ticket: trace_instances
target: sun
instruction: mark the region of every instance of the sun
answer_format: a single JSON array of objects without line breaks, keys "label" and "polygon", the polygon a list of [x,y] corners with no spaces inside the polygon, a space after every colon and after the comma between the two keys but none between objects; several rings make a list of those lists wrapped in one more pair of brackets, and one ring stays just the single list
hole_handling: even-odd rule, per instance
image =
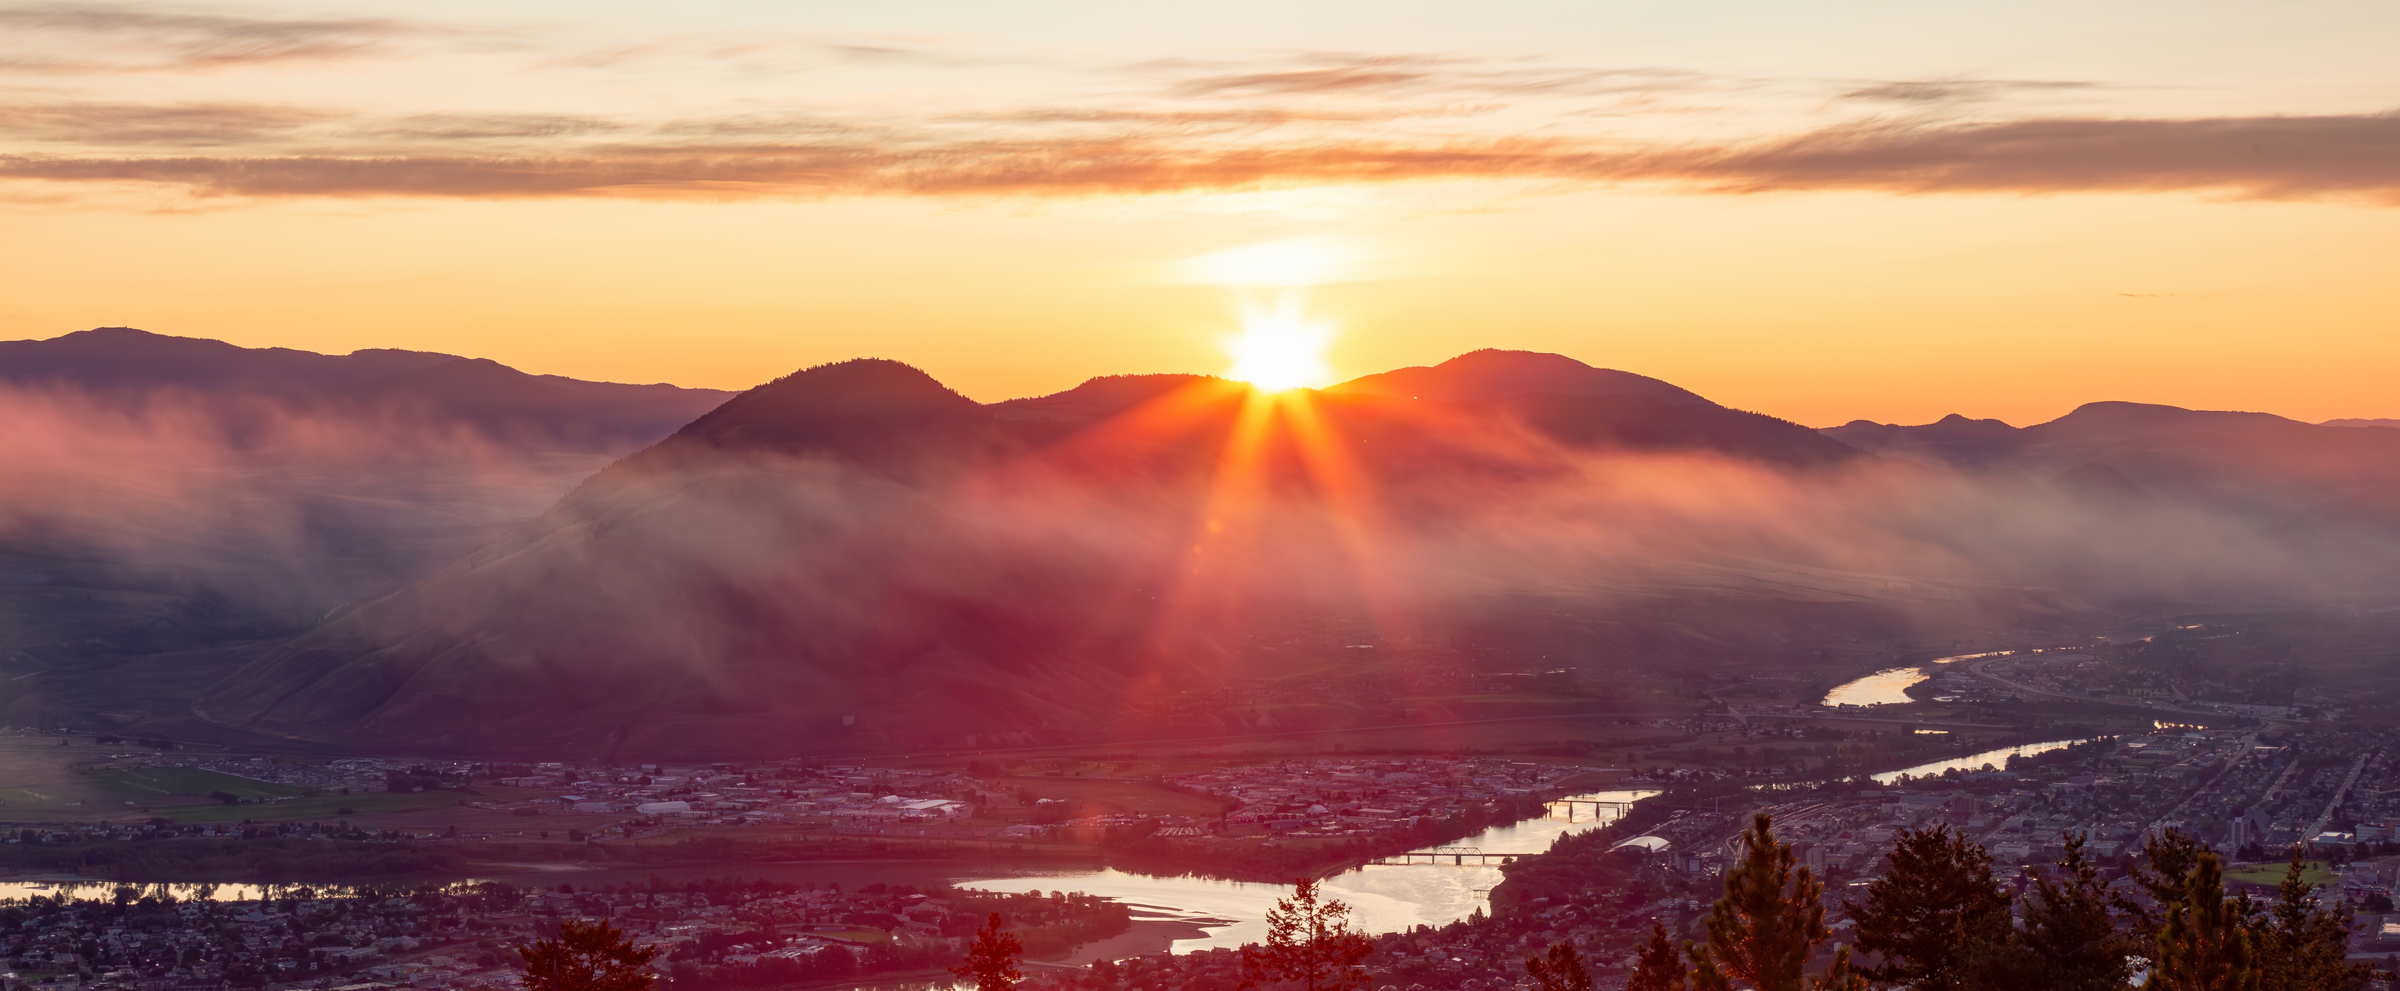
[{"label": "sun", "polygon": [[1277,392],[1329,384],[1333,375],[1323,356],[1333,337],[1329,328],[1307,321],[1292,304],[1244,317],[1242,334],[1229,340],[1226,347],[1234,362],[1227,375],[1264,391]]}]

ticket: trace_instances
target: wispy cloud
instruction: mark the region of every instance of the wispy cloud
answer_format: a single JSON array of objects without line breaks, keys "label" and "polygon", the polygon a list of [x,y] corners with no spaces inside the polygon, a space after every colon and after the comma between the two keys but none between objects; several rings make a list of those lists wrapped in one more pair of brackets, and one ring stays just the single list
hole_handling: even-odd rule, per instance
[{"label": "wispy cloud", "polygon": [[2017,94],[2031,92],[2088,90],[2099,88],[2099,84],[2090,81],[2042,80],[1940,79],[1936,80],[1886,81],[1858,87],[1840,94],[1842,99],[1917,104],[1986,102]]},{"label": "wispy cloud", "polygon": [[150,105],[84,102],[0,105],[0,134],[22,139],[113,146],[156,147],[195,147],[247,145],[282,136],[340,115],[323,110],[252,104],[210,104]]},{"label": "wispy cloud", "polygon": [[0,178],[161,183],[216,195],[534,197],[589,195],[1113,195],[1468,178],[1521,178],[1591,184],[1646,184],[1710,194],[1850,188],[1898,193],[2200,190],[2253,198],[2355,197],[2400,204],[2400,116],[2354,115],[2130,120],[2042,119],[1933,127],[1874,123],[1824,129],[1787,139],[1745,144],[1644,147],[1582,139],[1357,138],[1331,134],[1192,141],[1174,127],[1138,120],[1110,134],[964,141],[884,130],[831,128],[790,141],[739,140],[741,127],[701,136],[688,126],[655,131],[649,140],[590,145],[551,155],[460,154],[217,156],[0,156]]},{"label": "wispy cloud", "polygon": [[1161,62],[1138,68],[1183,74],[1166,85],[1166,94],[1179,98],[1334,97],[1375,97],[1398,96],[1453,100],[1487,99],[1495,96],[1592,95],[1724,86],[1731,82],[1688,71],[1651,68],[1599,69],[1457,56],[1329,54],[1319,53],[1249,62],[1196,66],[1181,62]]},{"label": "wispy cloud", "polygon": [[708,66],[734,70],[747,75],[770,74],[842,64],[906,64],[937,67],[965,67],[984,64],[939,45],[865,40],[830,40],[814,36],[720,36],[694,35],[653,39],[587,49],[545,62],[545,68],[624,70]]},{"label": "wispy cloud", "polygon": [[618,122],[587,116],[535,114],[450,114],[412,114],[375,127],[369,132],[381,137],[460,141],[508,138],[540,138],[574,136],[618,131],[628,126]]},{"label": "wispy cloud", "polygon": [[1651,156],[1628,171],[1629,176],[1688,181],[1714,190],[1865,189],[1893,192],[2019,192],[2214,190],[2252,198],[2304,198],[2347,194],[2400,203],[2400,116],[2388,114],[2160,119],[2034,119],[1933,127],[1864,124],[1826,129],[1786,140],[1733,150],[1692,149]]},{"label": "wispy cloud", "polygon": [[1426,58],[1396,58],[1361,59],[1345,64],[1295,69],[1207,76],[1183,81],[1171,88],[1177,96],[1202,96],[1231,93],[1292,95],[1297,94],[1344,93],[1395,89],[1422,81],[1433,75],[1434,62]]},{"label": "wispy cloud", "polygon": [[338,60],[363,56],[399,37],[427,32],[426,28],[394,20],[373,18],[279,19],[101,4],[31,4],[0,7],[0,70],[26,72],[192,71],[281,62]]},{"label": "wispy cloud", "polygon": [[70,181],[124,181],[176,184],[211,194],[287,196],[431,195],[473,197],[531,197],[581,195],[951,194],[980,193],[1048,195],[1134,194],[1327,182],[1379,182],[1413,178],[1537,174],[1550,151],[1541,145],[1510,142],[1423,147],[1397,145],[1190,150],[1146,140],[985,143],[909,148],[876,142],[714,146],[621,146],[577,157],[487,158],[420,156],[377,158],[320,157],[232,158],[198,156],[126,158],[0,156],[0,177]]}]

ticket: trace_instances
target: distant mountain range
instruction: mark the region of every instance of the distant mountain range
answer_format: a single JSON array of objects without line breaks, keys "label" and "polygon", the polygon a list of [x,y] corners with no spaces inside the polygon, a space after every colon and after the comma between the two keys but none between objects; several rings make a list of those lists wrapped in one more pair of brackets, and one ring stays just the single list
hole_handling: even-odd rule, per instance
[{"label": "distant mountain range", "polygon": [[[902,363],[865,359],[807,369],[731,399],[659,444],[596,475],[549,513],[439,575],[269,652],[199,702],[211,721],[308,739],[342,735],[465,748],[501,746],[527,732],[583,748],[772,748],[796,739],[838,737],[846,720],[878,739],[906,738],[909,724],[946,725],[957,740],[1109,724],[1127,712],[1115,704],[1144,681],[1211,682],[1233,667],[1218,619],[1235,612],[1273,624],[1328,600],[1256,586],[1254,570],[1318,569],[1325,523],[1252,520],[1277,546],[1228,552],[1251,556],[1188,618],[1158,596],[1175,568],[1172,534],[1237,471],[1248,493],[1225,513],[1309,516],[1273,496],[1330,484],[1444,516],[1456,485],[1515,487],[1562,477],[1555,450],[1727,455],[1793,469],[1835,464],[1857,453],[1797,424],[1721,408],[1636,376],[1586,368],[1570,395],[1500,389],[1512,364],[1553,377],[1567,358],[1486,350],[1414,375],[1419,394],[1473,397],[1443,400],[1398,396],[1369,387],[1326,389],[1300,413],[1255,405],[1246,386],[1201,376],[1108,376],[1051,396],[981,406]],[[1283,419],[1237,458],[1249,418]],[[1309,430],[1337,440],[1311,448]]]},{"label": "distant mountain range", "polygon": [[[1371,376],[1279,406],[1234,383],[1198,376],[1107,376],[1054,395],[980,406],[905,364],[867,359],[810,368],[744,393],[583,484],[551,511],[433,577],[265,653],[198,702],[206,719],[255,733],[482,752],[532,741],[595,752],[762,752],[784,748],[946,746],[1238,729],[1246,718],[1364,719],[1368,714],[1160,716],[1162,705],[1289,672],[1290,656],[1260,654],[1251,641],[1399,607],[1422,636],[1480,627],[1511,643],[1552,620],[1500,620],[1512,595],[1534,594],[1609,630],[1581,648],[1587,664],[1624,671],[1659,662],[1710,667],[1824,637],[1929,623],[2051,621],[2101,612],[2077,599],[2160,578],[2113,561],[2012,561],[1991,576],[2082,585],[2061,591],[1826,570],[1822,562],[1901,561],[1858,527],[2035,527],[2064,532],[2068,546],[2175,547],[2218,539],[2208,523],[2161,512],[2153,487],[2205,509],[2216,494],[2166,482],[2197,477],[2225,436],[2293,452],[2286,429],[2389,469],[2400,457],[2376,433],[2124,404],[2098,404],[2036,429],[1954,418],[1925,428],[1854,425],[1825,432],[1722,407],[1667,384],[1546,354],[1484,350],[1432,367]],[[1915,501],[1948,485],[1892,468],[1871,450],[2017,479],[1984,491],[1993,520],[1962,525]],[[2282,481],[2335,493],[2378,470],[2359,465],[2352,476],[2296,474]],[[1657,487],[1613,511],[1611,487]],[[1993,555],[2045,553],[2001,537]],[[1798,546],[1806,565],[1768,563]],[[1342,669],[1320,653],[1300,670]],[[2179,583],[2191,559],[2163,562]]]},{"label": "distant mountain range", "polygon": [[94,397],[126,404],[169,395],[208,404],[230,418],[257,414],[263,406],[315,415],[408,422],[424,429],[467,428],[494,442],[531,448],[624,453],[655,442],[725,400],[731,393],[666,385],[623,385],[525,373],[489,360],[418,351],[371,349],[336,356],[281,348],[251,349],[213,340],[167,336],[129,328],[101,328],[48,339],[0,342],[0,383],[24,387],[71,388]]},{"label": "distant mountain range", "polygon": [[2077,472],[2087,481],[2101,471],[2124,481],[2105,483],[2121,490],[2127,485],[2181,502],[2280,516],[2294,526],[2329,517],[2360,517],[2400,523],[2400,430],[2383,429],[2374,421],[2335,421],[2317,426],[2264,413],[2205,411],[2124,402],[2094,402],[2053,421],[2017,429],[1996,419],[1973,420],[1954,414],[1932,424],[1907,426],[1857,421],[1822,432],[1864,451],[1961,469],[2019,471],[2046,478]]},{"label": "distant mountain range", "polygon": [[[2105,402],[2030,428],[1955,416],[1918,427],[1857,422],[1821,431],[1719,405],[1665,382],[1549,354],[1488,350],[1275,399],[1206,375],[1105,376],[1052,395],[979,405],[908,365],[868,358],[808,368],[737,395],[531,376],[485,361],[394,350],[317,356],[114,330],[0,345],[0,379],[144,402],[165,394],[256,399],[297,415],[466,430],[508,449],[640,450],[584,476],[536,518],[410,543],[416,556],[296,629],[174,642],[103,631],[72,651],[30,637],[19,654],[55,678],[112,650],[211,675],[191,711],[218,731],[301,742],[429,753],[745,754],[993,745],[1434,718],[1365,687],[1440,671],[1567,667],[1587,681],[1675,695],[1726,669],[1842,670],[1859,644],[1923,641],[1983,630],[2093,626],[2136,612],[2262,602],[2380,602],[2400,595],[2400,431]],[[355,561],[367,523],[406,511],[415,490],[379,475],[371,486],[401,493],[371,506],[337,491],[343,525],[311,543],[331,562]],[[230,608],[216,579],[192,609]]]}]

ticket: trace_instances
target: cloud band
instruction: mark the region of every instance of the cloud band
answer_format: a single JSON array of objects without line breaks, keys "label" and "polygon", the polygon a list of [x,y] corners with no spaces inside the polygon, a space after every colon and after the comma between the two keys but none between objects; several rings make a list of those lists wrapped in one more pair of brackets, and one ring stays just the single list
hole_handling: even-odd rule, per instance
[{"label": "cloud band", "polygon": [[622,144],[551,155],[46,156],[0,155],[0,179],[167,184],[215,195],[525,197],[641,195],[1123,195],[1445,179],[1512,178],[1595,184],[1645,184],[1716,193],[1843,189],[1904,193],[1986,192],[2023,193],[2196,190],[2267,199],[2345,197],[2400,204],[2400,116],[2378,114],[2177,119],[2039,119],[1939,126],[1870,123],[1825,129],[1786,139],[1737,145],[1644,148],[1568,139],[1313,140],[1272,143],[1186,142],[1158,133],[1051,140],[931,142],[869,137],[822,143]]}]

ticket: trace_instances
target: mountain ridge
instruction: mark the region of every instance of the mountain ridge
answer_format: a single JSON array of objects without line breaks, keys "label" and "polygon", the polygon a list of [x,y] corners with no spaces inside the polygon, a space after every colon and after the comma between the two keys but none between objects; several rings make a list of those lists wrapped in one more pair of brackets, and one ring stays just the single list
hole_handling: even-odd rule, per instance
[{"label": "mountain ridge", "polygon": [[75,332],[44,340],[0,341],[0,383],[35,389],[71,389],[105,404],[133,406],[164,399],[217,417],[228,434],[255,433],[263,418],[279,413],[410,424],[431,429],[464,428],[501,444],[618,453],[630,452],[666,436],[733,394],[664,384],[606,383],[527,373],[490,359],[395,349],[362,349],[338,356],[286,348],[246,348],[213,339],[172,336],[114,326]]}]

